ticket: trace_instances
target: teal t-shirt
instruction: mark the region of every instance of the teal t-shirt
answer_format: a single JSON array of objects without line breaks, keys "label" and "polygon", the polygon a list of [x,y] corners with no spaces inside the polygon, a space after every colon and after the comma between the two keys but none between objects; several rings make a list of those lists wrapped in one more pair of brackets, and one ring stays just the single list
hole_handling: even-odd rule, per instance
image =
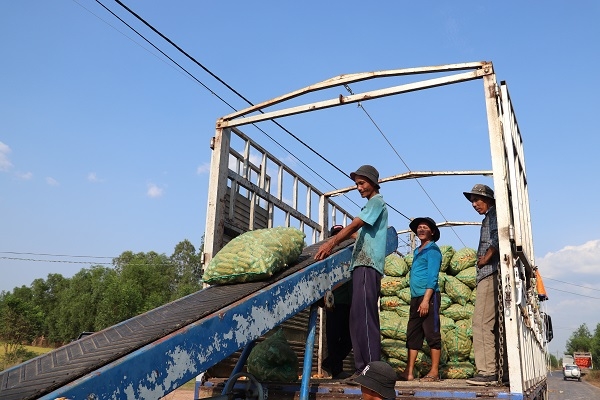
[{"label": "teal t-shirt", "polygon": [[441,251],[435,242],[432,241],[426,245],[421,252],[418,247],[414,250],[414,254],[412,264],[410,271],[410,285],[411,297],[419,297],[424,295],[427,289],[431,289],[435,292],[439,292],[438,277],[441,265],[442,257]]},{"label": "teal t-shirt", "polygon": [[367,266],[375,268],[382,276],[385,262],[388,221],[388,213],[386,204],[381,194],[375,194],[366,204],[362,209],[358,216],[365,224],[359,229],[357,238],[354,247],[350,268],[350,272],[357,266]]}]

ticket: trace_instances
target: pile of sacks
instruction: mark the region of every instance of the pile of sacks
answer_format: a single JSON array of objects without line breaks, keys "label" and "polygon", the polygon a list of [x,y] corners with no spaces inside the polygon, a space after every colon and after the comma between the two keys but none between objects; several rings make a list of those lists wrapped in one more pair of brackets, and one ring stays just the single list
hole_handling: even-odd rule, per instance
[{"label": "pile of sacks", "polygon": [[[472,347],[472,319],[476,294],[476,250],[466,247],[456,251],[450,246],[440,246],[442,261],[438,280],[441,294],[440,319],[442,339],[440,370],[443,379],[464,379],[474,376],[474,355]],[[380,319],[382,340],[382,358],[399,372],[405,369],[408,358],[408,352],[406,346],[406,330],[409,316],[410,292],[409,282],[412,253],[404,257],[394,253],[386,257],[384,273],[381,283]],[[424,375],[431,367],[430,351],[425,341],[423,348],[419,353],[415,365],[415,377]]]}]

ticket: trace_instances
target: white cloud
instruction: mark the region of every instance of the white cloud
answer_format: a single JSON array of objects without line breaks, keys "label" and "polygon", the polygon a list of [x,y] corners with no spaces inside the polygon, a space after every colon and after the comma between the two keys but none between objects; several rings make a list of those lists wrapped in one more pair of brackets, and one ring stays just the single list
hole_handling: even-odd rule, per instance
[{"label": "white cloud", "polygon": [[200,175],[206,173],[208,173],[210,170],[210,165],[209,163],[205,163],[197,167],[197,174]]},{"label": "white cloud", "polygon": [[2,142],[0,142],[0,171],[8,171],[13,165],[10,160],[9,161],[8,155],[11,151],[10,147]]},{"label": "white cloud", "polygon": [[153,198],[161,197],[163,194],[164,190],[155,184],[151,183],[148,184],[147,196]]},{"label": "white cloud", "polygon": [[33,178],[33,173],[31,172],[16,172],[15,175],[16,175],[18,179],[25,180],[29,180]]},{"label": "white cloud", "polygon": [[544,271],[544,275],[551,277],[560,276],[570,276],[582,274],[590,274],[600,278],[600,239],[589,241],[581,245],[571,246],[566,246],[556,252],[550,252],[537,261],[540,269]]},{"label": "white cloud", "polygon": [[59,182],[53,178],[51,177],[47,177],[46,179],[46,183],[51,186],[59,186]]},{"label": "white cloud", "polygon": [[95,172],[90,172],[87,176],[87,180],[90,182],[96,183],[97,182],[101,182],[104,180],[99,179],[96,174]]}]

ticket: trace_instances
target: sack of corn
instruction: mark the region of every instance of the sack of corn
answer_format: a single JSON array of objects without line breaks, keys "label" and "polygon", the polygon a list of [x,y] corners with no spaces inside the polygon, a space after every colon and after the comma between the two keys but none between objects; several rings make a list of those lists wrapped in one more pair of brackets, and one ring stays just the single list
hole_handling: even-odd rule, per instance
[{"label": "sack of corn", "polygon": [[402,317],[397,313],[393,311],[387,311],[383,310],[385,311],[380,311],[380,329],[381,335],[387,338],[399,340],[406,341],[406,331],[408,322],[408,318]]},{"label": "sack of corn", "polygon": [[411,294],[410,287],[405,287],[407,288],[402,289],[397,292],[397,296],[406,304],[410,304],[411,300]]},{"label": "sack of corn", "polygon": [[464,269],[454,276],[462,282],[467,285],[470,289],[474,289],[476,286],[476,282],[477,270],[475,266]]},{"label": "sack of corn", "polygon": [[404,277],[384,276],[381,280],[381,284],[380,291],[381,295],[386,296],[392,296],[396,295],[398,291],[407,287],[408,287],[408,280]]},{"label": "sack of corn", "polygon": [[254,375],[260,381],[283,382],[296,382],[298,379],[299,362],[296,354],[286,339],[282,330],[278,329],[275,333],[256,345],[251,351],[248,357],[247,364],[248,372]]},{"label": "sack of corn", "polygon": [[295,228],[289,227],[275,227],[277,228],[262,229],[246,232],[234,238],[213,257],[206,268],[203,277],[204,282],[210,284],[222,284],[255,281],[263,280],[296,261],[304,248],[305,233]]},{"label": "sack of corn", "polygon": [[396,253],[393,253],[385,257],[384,274],[386,276],[401,277],[405,276],[409,269],[408,265],[406,263],[403,257]]},{"label": "sack of corn", "polygon": [[442,260],[440,270],[441,272],[445,272],[449,266],[450,262],[453,257],[455,253],[455,251],[453,247],[449,245],[443,245],[439,247],[442,254]]},{"label": "sack of corn", "polygon": [[442,310],[443,315],[450,318],[456,322],[463,320],[471,320],[473,315],[474,307],[468,303],[464,305],[459,305],[461,304],[454,303],[443,311]]},{"label": "sack of corn", "polygon": [[471,289],[455,277],[448,274],[445,279],[445,291],[448,296],[456,303],[461,305],[465,305],[469,301],[471,293]]},{"label": "sack of corn", "polygon": [[465,247],[455,252],[451,260],[447,270],[445,272],[451,275],[456,275],[461,271],[467,268],[475,266],[477,261],[476,252],[474,249]]},{"label": "sack of corn", "polygon": [[395,313],[396,308],[397,308],[402,305],[406,305],[406,303],[397,296],[384,296],[380,298],[380,304],[381,310],[388,311],[394,311]]}]

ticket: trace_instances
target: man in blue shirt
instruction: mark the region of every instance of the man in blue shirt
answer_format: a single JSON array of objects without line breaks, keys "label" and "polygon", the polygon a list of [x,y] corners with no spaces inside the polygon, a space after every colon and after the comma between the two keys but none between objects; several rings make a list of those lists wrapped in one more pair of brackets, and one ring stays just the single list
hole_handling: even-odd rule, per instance
[{"label": "man in blue shirt", "polygon": [[420,217],[412,220],[409,225],[410,229],[416,234],[420,241],[420,246],[414,250],[412,264],[410,272],[410,287],[411,297],[407,335],[408,361],[406,369],[400,375],[401,380],[414,380],[413,370],[418,353],[422,348],[424,337],[427,341],[431,354],[431,369],[420,381],[429,382],[439,381],[439,367],[441,352],[440,310],[441,296],[438,283],[438,279],[442,258],[441,252],[436,243],[440,236],[440,232],[434,220],[428,217]]},{"label": "man in blue shirt", "polygon": [[350,267],[352,274],[352,300],[350,310],[350,330],[355,362],[355,372],[348,380],[353,381],[371,361],[380,361],[381,346],[378,302],[385,261],[385,256],[388,221],[388,213],[386,204],[379,192],[379,173],[375,168],[369,165],[364,165],[349,175],[355,182],[360,195],[368,200],[357,217],[347,226],[331,239],[321,245],[315,256],[316,260],[321,260],[329,256],[336,245],[351,237],[354,233],[358,233],[354,246]]}]

